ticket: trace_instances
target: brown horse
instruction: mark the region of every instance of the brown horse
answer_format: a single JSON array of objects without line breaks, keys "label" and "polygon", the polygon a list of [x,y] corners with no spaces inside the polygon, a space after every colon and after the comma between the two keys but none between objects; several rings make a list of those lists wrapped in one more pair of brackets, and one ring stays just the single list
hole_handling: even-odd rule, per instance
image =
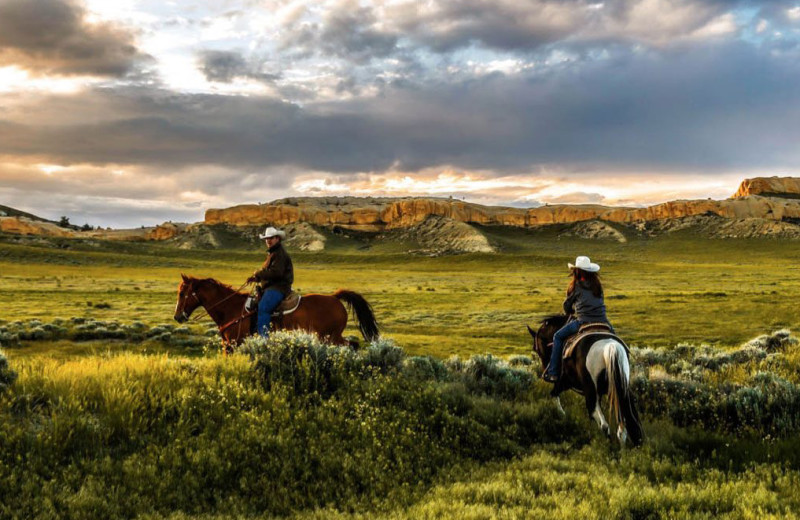
[{"label": "brown horse", "polygon": [[[272,321],[276,329],[293,330],[304,330],[315,334],[324,341],[339,345],[349,345],[342,335],[347,323],[348,313],[342,301],[354,312],[361,332],[366,341],[372,341],[379,336],[379,330],[371,306],[360,294],[347,290],[340,290],[332,295],[314,294],[303,295],[298,309]],[[255,329],[256,313],[245,311],[244,306],[248,294],[242,293],[212,278],[199,279],[181,274],[182,280],[178,289],[178,299],[174,319],[180,323],[187,321],[194,310],[202,306],[220,329],[220,333],[226,345],[230,346],[238,344]]]}]

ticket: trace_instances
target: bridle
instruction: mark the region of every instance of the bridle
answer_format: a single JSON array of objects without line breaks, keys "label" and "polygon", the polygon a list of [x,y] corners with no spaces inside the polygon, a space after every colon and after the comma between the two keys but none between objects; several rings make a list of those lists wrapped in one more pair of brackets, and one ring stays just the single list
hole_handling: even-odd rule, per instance
[{"label": "bridle", "polygon": [[215,308],[239,293],[239,291],[248,285],[246,281],[240,288],[233,292],[228,296],[222,299],[209,307],[205,306],[197,294],[194,287],[194,282],[190,286],[192,290],[191,295],[197,302],[199,307],[203,308],[204,314],[202,313],[196,314],[190,318],[185,309],[186,306],[184,302],[184,308],[181,313],[181,318],[182,316],[186,322],[196,322],[205,317],[210,316],[209,312]]},{"label": "bridle", "polygon": [[[180,316],[184,319],[185,322],[190,321],[197,321],[205,315],[199,313],[192,318],[186,313],[186,302],[184,301],[183,309]],[[202,302],[194,289],[194,284],[191,285],[192,290],[191,292],[191,296],[194,297],[197,302],[199,307],[203,307],[207,315],[207,311],[204,306]]]}]

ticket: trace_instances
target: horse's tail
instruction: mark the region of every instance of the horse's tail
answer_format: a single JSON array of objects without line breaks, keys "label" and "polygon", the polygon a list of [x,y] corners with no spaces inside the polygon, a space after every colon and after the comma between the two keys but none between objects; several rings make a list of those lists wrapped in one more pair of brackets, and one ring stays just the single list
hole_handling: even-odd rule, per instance
[{"label": "horse's tail", "polygon": [[334,297],[346,303],[350,311],[354,313],[360,330],[365,340],[371,342],[379,337],[379,328],[371,306],[360,294],[349,290],[342,289],[333,294]]},{"label": "horse's tail", "polygon": [[615,347],[610,351],[609,362],[607,369],[609,384],[609,402],[617,423],[624,426],[634,446],[640,446],[643,442],[644,436],[643,431],[635,405],[634,399],[629,384],[629,367],[627,355],[624,348],[621,344],[617,343]]}]

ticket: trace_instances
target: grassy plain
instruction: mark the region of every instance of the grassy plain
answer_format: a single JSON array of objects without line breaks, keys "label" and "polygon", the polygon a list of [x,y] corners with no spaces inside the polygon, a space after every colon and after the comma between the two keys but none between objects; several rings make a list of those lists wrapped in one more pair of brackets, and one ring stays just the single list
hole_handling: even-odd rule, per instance
[{"label": "grassy plain", "polygon": [[[627,243],[558,238],[555,230],[531,231],[492,228],[485,231],[503,248],[499,255],[408,256],[402,243],[370,243],[368,251],[341,240],[323,254],[293,252],[297,287],[303,292],[331,292],[343,286],[360,292],[373,304],[384,334],[411,356],[530,355],[526,325],[560,309],[569,261],[584,253],[601,264],[610,317],[621,336],[640,349],[656,348],[640,386],[648,441],[643,449],[621,452],[599,436],[577,395],[566,396],[567,419],[556,416],[543,383],[528,382],[520,371],[498,368],[496,378],[513,389],[473,387],[469,369],[459,376],[421,378],[408,370],[431,361],[395,361],[398,372],[371,371],[329,375],[332,387],[302,386],[318,379],[296,379],[309,365],[291,365],[291,380],[274,379],[268,386],[246,356],[222,357],[216,352],[156,341],[48,339],[3,346],[17,380],[0,398],[0,515],[12,518],[219,518],[297,516],[307,518],[797,518],[800,463],[797,435],[800,431],[800,353],[796,347],[782,353],[724,360],[725,354],[751,338],[781,328],[800,329],[794,296],[800,292],[800,243],[771,240],[708,240],[684,231],[653,239],[630,237]],[[152,328],[171,322],[180,273],[214,277],[237,287],[263,259],[263,251],[238,249],[222,251],[179,250],[156,244],[20,240],[0,236],[0,323],[82,319],[141,323]],[[670,349],[683,342],[718,347],[669,357]],[[772,410],[786,410],[778,422],[767,416]],[[743,429],[730,421],[754,417]],[[204,333],[209,324],[201,321],[190,327]]]},{"label": "grassy plain", "polygon": [[[373,305],[384,333],[411,353],[443,357],[488,352],[498,355],[528,354],[530,345],[524,329],[543,315],[559,311],[566,282],[566,263],[582,253],[601,263],[610,319],[628,344],[640,346],[670,346],[682,341],[733,346],[764,332],[783,327],[798,329],[800,321],[794,298],[800,291],[800,243],[774,240],[707,240],[683,232],[655,239],[632,239],[625,243],[559,239],[554,233],[499,229],[493,238],[505,247],[500,255],[476,254],[429,258],[373,248],[366,253],[346,246],[321,254],[293,252],[297,286],[302,292],[331,292],[344,286],[362,293]],[[0,244],[1,320],[84,316],[88,318],[138,320],[150,324],[171,322],[180,273],[213,277],[238,287],[264,258],[262,250],[188,251],[147,244],[98,243],[91,245],[62,241],[55,246]]]}]

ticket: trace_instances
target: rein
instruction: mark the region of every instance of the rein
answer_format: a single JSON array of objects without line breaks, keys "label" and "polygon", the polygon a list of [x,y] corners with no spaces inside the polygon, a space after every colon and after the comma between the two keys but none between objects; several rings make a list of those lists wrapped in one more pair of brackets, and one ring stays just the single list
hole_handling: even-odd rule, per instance
[{"label": "rein", "polygon": [[249,317],[253,316],[257,311],[250,311],[238,317],[219,327],[220,334],[225,331],[225,330]]},{"label": "rein", "polygon": [[[190,320],[192,322],[196,322],[205,317],[210,316],[208,312],[215,308],[239,293],[243,288],[247,286],[249,282],[245,282],[242,286],[240,286],[237,290],[226,297],[217,302],[207,309],[194,290],[192,291],[192,295],[202,307],[205,314],[200,313],[193,316]],[[220,329],[221,332],[224,329]]]}]

